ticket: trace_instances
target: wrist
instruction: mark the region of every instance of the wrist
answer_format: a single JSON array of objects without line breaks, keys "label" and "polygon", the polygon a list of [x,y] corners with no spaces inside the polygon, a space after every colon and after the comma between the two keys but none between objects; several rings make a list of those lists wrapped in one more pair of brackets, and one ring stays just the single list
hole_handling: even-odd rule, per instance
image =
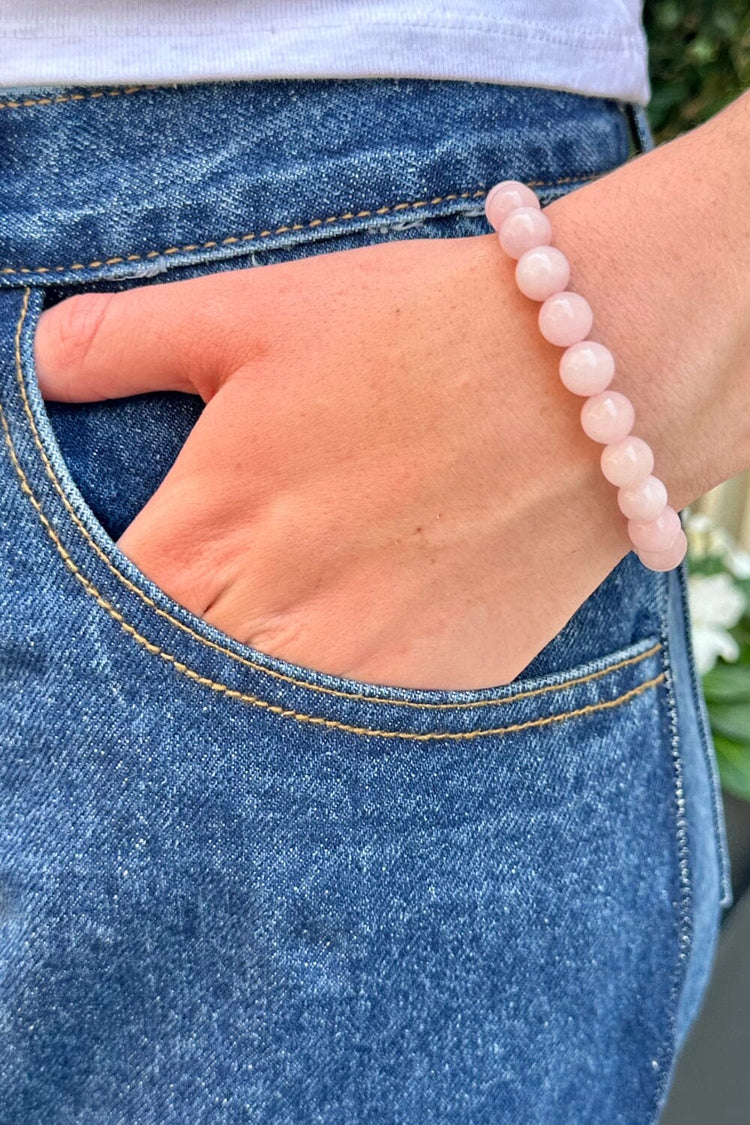
[{"label": "wrist", "polygon": [[562,350],[545,340],[538,328],[539,305],[520,294],[514,279],[515,263],[502,252],[495,234],[456,241],[459,254],[468,251],[466,280],[454,287],[462,302],[467,322],[471,323],[476,350],[471,387],[472,398],[486,404],[485,409],[494,422],[497,446],[503,451],[502,474],[491,487],[497,503],[507,506],[509,486],[516,511],[546,525],[549,541],[557,540],[590,576],[592,591],[631,549],[626,520],[617,506],[617,491],[603,476],[600,465],[602,446],[588,439],[581,428],[582,400],[564,387],[557,373]]},{"label": "wrist", "polygon": [[[636,406],[637,432],[655,448],[657,474],[666,482],[673,505],[679,509],[750,464],[747,391],[750,380],[750,293],[745,267],[750,249],[750,217],[740,230],[731,198],[744,199],[738,174],[727,156],[726,130],[713,123],[710,135],[690,134],[633,161],[605,177],[554,202],[548,209],[557,246],[569,257],[572,269],[570,287],[589,299],[595,314],[591,337],[609,346],[618,363],[613,388],[624,391]],[[742,130],[741,113],[731,115],[731,130]],[[713,168],[703,179],[695,175],[695,167]]]}]

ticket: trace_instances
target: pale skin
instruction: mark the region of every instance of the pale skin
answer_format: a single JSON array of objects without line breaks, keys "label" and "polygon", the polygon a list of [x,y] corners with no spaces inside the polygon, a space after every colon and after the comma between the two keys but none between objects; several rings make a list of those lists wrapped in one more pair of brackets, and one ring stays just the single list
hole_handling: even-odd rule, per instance
[{"label": "pale skin", "polygon": [[[163,483],[119,539],[118,546],[148,577],[189,610],[243,643],[297,664],[377,684],[418,688],[469,689],[507,684],[549,642],[630,549],[625,520],[599,467],[600,448],[581,432],[577,399],[557,379],[560,350],[544,341],[536,325],[538,306],[516,291],[512,263],[492,234],[466,238],[393,242],[108,294],[85,294],[65,300],[42,314],[34,343],[39,379],[45,398],[81,403],[166,388],[201,394],[205,409]],[[636,408],[635,432],[651,443],[673,506],[680,508],[750,464],[750,94],[745,94],[710,122],[549,205],[554,241],[572,262],[571,287],[590,299],[595,318],[591,337],[609,345],[618,362],[613,387],[629,395]]]}]

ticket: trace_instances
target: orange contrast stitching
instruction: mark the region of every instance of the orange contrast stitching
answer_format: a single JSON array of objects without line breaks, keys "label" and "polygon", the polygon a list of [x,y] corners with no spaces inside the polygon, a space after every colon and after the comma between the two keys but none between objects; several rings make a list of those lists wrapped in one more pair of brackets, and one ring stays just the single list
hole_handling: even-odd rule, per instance
[{"label": "orange contrast stitching", "polygon": [[[454,193],[426,200],[403,202],[373,210],[350,211],[334,216],[314,219],[305,223],[295,223],[261,231],[229,236],[219,241],[213,240],[201,243],[172,247],[160,251],[152,250],[141,254],[97,259],[89,263],[76,263],[66,266],[28,268],[24,267],[1,267],[1,275],[61,273],[71,270],[102,269],[111,265],[144,260],[245,242],[278,234],[314,228],[321,225],[379,215],[460,199],[478,198],[487,195],[487,189],[479,189],[473,192]],[[589,181],[597,178],[603,174],[599,172],[578,177],[567,177],[553,181],[529,181],[529,187],[557,186],[568,183]]]},{"label": "orange contrast stitching", "polygon": [[359,727],[319,716],[314,716],[272,704],[256,696],[233,689],[222,683],[201,675],[146,638],[127,622],[121,613],[103,597],[94,585],[85,578],[63,546],[57,534],[44,513],[38,499],[33,493],[18,459],[4,411],[0,404],[0,419],[12,462],[19,478],[22,490],[29,498],[44,527],[68,568],[84,589],[122,628],[149,652],[169,663],[179,672],[198,683],[226,696],[265,709],[278,716],[336,729],[355,734],[418,741],[455,740],[467,740],[482,736],[514,733],[617,707],[665,680],[666,676],[664,672],[613,699],[589,705],[570,711],[507,726],[467,732],[431,732],[421,733],[383,730]]},{"label": "orange contrast stitching", "polygon": [[59,95],[55,97],[46,97],[34,99],[24,99],[20,101],[11,101],[0,103],[0,109],[14,109],[31,106],[56,104],[73,101],[78,101],[110,97],[129,95],[147,88],[143,86],[135,86],[122,89],[109,90],[99,90],[82,94]]},{"label": "orange contrast stitching", "polygon": [[627,658],[591,673],[559,683],[545,686],[512,695],[484,700],[450,703],[431,703],[380,697],[318,685],[269,668],[203,636],[161,607],[144,591],[119,570],[93,538],[69,501],[52,466],[40,437],[27,395],[20,345],[21,334],[27,313],[31,290],[26,288],[15,336],[16,373],[25,412],[31,427],[34,440],[42,458],[48,476],[78,530],[115,577],[159,615],[197,641],[243,665],[294,685],[334,696],[380,704],[392,704],[423,709],[464,709],[503,704],[560,690],[597,679],[623,667],[641,662],[659,651],[662,646],[660,641],[643,653]]}]

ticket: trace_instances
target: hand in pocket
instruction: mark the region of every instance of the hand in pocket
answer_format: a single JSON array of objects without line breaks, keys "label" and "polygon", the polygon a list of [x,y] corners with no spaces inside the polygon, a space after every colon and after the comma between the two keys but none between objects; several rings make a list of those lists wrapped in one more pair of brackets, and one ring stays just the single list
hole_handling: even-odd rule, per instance
[{"label": "hand in pocket", "polygon": [[171,597],[227,634],[272,655],[310,668],[373,683],[416,688],[470,689],[507,684],[548,643],[629,548],[612,489],[600,475],[597,449],[579,431],[579,404],[555,378],[559,353],[535,330],[536,307],[516,292],[510,264],[492,236],[399,241],[107,294],[82,294],[43,312],[34,340],[39,380],[45,398],[82,402],[168,389],[199,393],[207,405],[164,482],[119,539],[120,549]]}]

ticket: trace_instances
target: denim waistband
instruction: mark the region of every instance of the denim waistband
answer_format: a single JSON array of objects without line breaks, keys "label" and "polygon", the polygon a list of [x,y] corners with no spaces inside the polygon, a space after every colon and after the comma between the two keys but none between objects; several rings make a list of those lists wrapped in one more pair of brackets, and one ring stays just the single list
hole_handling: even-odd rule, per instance
[{"label": "denim waistband", "polygon": [[534,184],[544,202],[611,169],[648,143],[637,108],[626,103],[541,88],[458,81],[378,79],[273,80],[152,87],[44,89],[0,92],[0,142],[7,168],[0,182],[0,285],[148,277],[178,265],[250,254],[283,246],[303,230],[307,239],[327,238],[362,227],[399,225],[431,214],[480,213],[486,191],[501,178],[516,178]]}]

